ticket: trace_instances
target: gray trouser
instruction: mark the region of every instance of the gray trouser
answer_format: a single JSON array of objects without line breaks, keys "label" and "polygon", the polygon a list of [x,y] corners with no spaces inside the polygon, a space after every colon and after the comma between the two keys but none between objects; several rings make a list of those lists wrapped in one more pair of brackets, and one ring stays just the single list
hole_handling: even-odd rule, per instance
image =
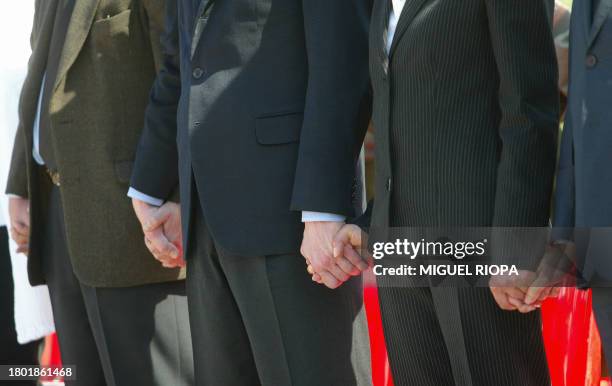
[{"label": "gray trouser", "polygon": [[172,282],[124,288],[95,288],[82,284],[74,275],[67,248],[62,209],[58,191],[55,187],[50,196],[49,212],[44,240],[43,270],[48,284],[63,364],[76,366],[76,380],[67,385],[98,386],[104,385],[113,386],[188,386],[193,384],[193,360],[184,282]]},{"label": "gray trouser", "polygon": [[312,282],[302,257],[298,254],[255,257],[236,256],[228,253],[215,243],[206,227],[200,207],[196,203],[187,271],[187,289],[194,347],[196,385],[251,386],[333,386],[371,385],[369,342],[362,299],[361,278],[354,278],[335,291]]}]

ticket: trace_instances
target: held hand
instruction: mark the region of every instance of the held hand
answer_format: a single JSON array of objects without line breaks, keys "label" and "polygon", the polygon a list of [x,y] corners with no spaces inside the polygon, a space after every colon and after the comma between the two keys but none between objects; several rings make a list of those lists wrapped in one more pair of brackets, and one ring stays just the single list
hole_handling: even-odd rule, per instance
[{"label": "held hand", "polygon": [[313,281],[326,285],[328,288],[333,289],[337,288],[349,278],[356,268],[351,265],[350,267],[338,265],[334,258],[333,254],[332,243],[335,235],[342,228],[343,222],[306,222],[305,225],[304,235],[301,247],[301,252],[306,260],[308,267],[308,272],[313,275]]},{"label": "held hand", "polygon": [[339,231],[334,238],[333,245],[334,257],[337,259],[345,259],[360,271],[356,274],[359,274],[367,269],[371,266],[373,258],[367,249],[367,234],[361,230],[358,226],[350,224],[346,224]]},{"label": "held hand", "polygon": [[30,223],[30,215],[29,211],[30,203],[28,199],[17,197],[9,197],[10,230],[11,238],[18,244],[17,253],[23,253],[27,255],[29,251]]},{"label": "held hand", "polygon": [[160,207],[153,206],[137,199],[132,199],[133,206],[137,216],[142,226],[146,246],[156,259],[161,262],[164,267],[169,268],[183,267],[185,264],[182,254],[182,235],[180,211],[180,205],[172,202],[166,202]]},{"label": "held hand", "polygon": [[490,289],[495,300],[501,309],[507,311],[518,311],[522,313],[528,313],[540,307],[541,303],[526,304],[524,300],[530,283],[534,282],[536,275],[534,272],[521,270],[518,276],[492,276],[489,282]]},{"label": "held hand", "polygon": [[549,297],[557,297],[562,286],[574,286],[575,282],[573,273],[575,268],[575,244],[568,242],[563,244],[555,244],[547,246],[545,254],[538,268],[535,279],[529,286],[526,292],[525,301],[526,304],[534,304],[541,303]]}]

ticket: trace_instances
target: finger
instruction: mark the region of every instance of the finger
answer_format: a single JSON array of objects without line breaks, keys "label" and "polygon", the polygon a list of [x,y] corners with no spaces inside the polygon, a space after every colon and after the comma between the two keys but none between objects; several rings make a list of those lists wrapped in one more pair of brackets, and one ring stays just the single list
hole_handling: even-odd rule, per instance
[{"label": "finger", "polygon": [[509,297],[509,301],[515,305],[517,306],[517,310],[521,313],[528,313],[533,311],[538,307],[537,303],[531,304],[531,305],[523,303],[522,299],[514,299]]},{"label": "finger", "polygon": [[513,306],[515,308],[513,309],[519,310],[525,305],[522,301],[522,300],[508,296],[507,293],[505,297],[507,301],[507,302]]},{"label": "finger", "polygon": [[21,239],[25,239],[29,238],[29,232],[27,231],[20,230],[12,226],[10,230],[11,238],[15,240]]},{"label": "finger", "polygon": [[323,272],[319,272],[319,274],[321,278],[322,283],[326,286],[331,289],[335,289],[339,287],[341,285],[341,281],[340,281],[333,275],[328,271],[321,271]]},{"label": "finger", "polygon": [[361,271],[347,259],[344,257],[342,257],[335,260],[335,261],[338,267],[345,273],[350,276],[355,276],[359,275]]},{"label": "finger", "polygon": [[520,274],[518,278],[507,278],[513,285],[510,286],[515,286],[525,293],[527,292],[530,287],[534,286],[534,283],[538,280],[538,276],[535,272],[527,271],[520,271]]},{"label": "finger", "polygon": [[518,287],[506,287],[501,290],[506,294],[506,295],[515,299],[516,299],[520,300],[524,305],[525,292],[523,291]]},{"label": "finger", "polygon": [[548,267],[544,267],[538,271],[537,277],[529,288],[526,293],[525,299],[525,303],[530,304],[535,303],[539,301],[543,301],[550,293],[550,289],[554,284],[552,278],[554,274],[554,269]]},{"label": "finger", "polygon": [[524,304],[523,306],[517,308],[518,312],[522,313],[524,314],[529,313],[537,309],[537,306],[533,305],[528,305]]},{"label": "finger", "polygon": [[344,225],[337,233],[334,237],[333,244],[333,256],[337,258],[341,257],[343,250],[346,245],[351,245],[360,248],[361,246],[361,234],[360,230],[357,226],[351,225]]},{"label": "finger", "polygon": [[174,244],[169,241],[160,228],[156,228],[154,231],[145,233],[147,238],[148,238],[155,249],[162,255],[173,260],[181,256],[178,249]]},{"label": "finger", "polygon": [[145,243],[147,247],[156,260],[157,260],[165,267],[169,267],[170,265],[174,265],[174,260],[164,255],[157,250],[149,238],[145,237]]},{"label": "finger", "polygon": [[310,265],[307,266],[307,271],[310,275],[314,275],[315,273],[315,272],[312,266]]},{"label": "finger", "polygon": [[165,268],[176,268],[180,266],[176,260],[172,260],[174,261],[166,261],[162,262],[162,266]]},{"label": "finger", "polygon": [[318,273],[314,273],[312,277],[312,280],[315,282],[320,283],[318,284],[323,284],[321,276]]},{"label": "finger", "polygon": [[524,299],[524,303],[530,305],[531,305],[540,300],[543,294],[546,291],[547,287],[530,287],[527,291],[527,292]]},{"label": "finger", "polygon": [[30,238],[11,232],[11,239],[17,244],[24,244],[28,242]]},{"label": "finger", "polygon": [[21,222],[16,221],[11,224],[11,230],[17,233],[25,236],[29,235],[29,226]]},{"label": "finger", "polygon": [[146,233],[151,232],[161,227],[168,218],[170,214],[164,207],[160,207],[160,208],[152,212],[149,218],[147,218],[143,225],[143,231]]},{"label": "finger", "polygon": [[332,274],[338,281],[343,282],[344,282],[350,278],[350,274],[345,273],[336,263],[328,268],[328,272]]},{"label": "finger", "polygon": [[560,288],[558,287],[553,287],[549,296],[549,297],[553,298],[557,298],[559,296],[560,292]]},{"label": "finger", "polygon": [[29,247],[28,244],[21,244],[23,245],[19,245],[16,250],[16,253],[19,254],[21,253],[27,255],[29,251]]},{"label": "finger", "polygon": [[180,268],[186,267],[186,262],[185,258],[181,256],[182,257],[178,257],[180,258],[175,259],[177,267],[182,267]]},{"label": "finger", "polygon": [[541,306],[541,305],[546,299],[550,297],[551,293],[552,293],[553,287],[546,287],[542,292],[539,299],[537,300],[536,301],[533,305],[537,307]]},{"label": "finger", "polygon": [[346,245],[343,252],[346,259],[347,259],[355,266],[361,271],[366,271],[369,267],[368,262],[358,254],[353,247]]}]

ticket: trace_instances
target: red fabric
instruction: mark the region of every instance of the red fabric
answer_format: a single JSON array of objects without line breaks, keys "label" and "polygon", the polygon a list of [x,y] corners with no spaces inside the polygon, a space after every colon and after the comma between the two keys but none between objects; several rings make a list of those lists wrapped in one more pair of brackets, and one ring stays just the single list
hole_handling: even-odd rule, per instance
[{"label": "red fabric", "polygon": [[[61,366],[61,359],[58,342],[56,334],[51,335],[46,337],[45,340],[43,352],[42,351],[40,362],[41,366]],[[40,381],[46,381],[61,380],[61,378],[47,377],[41,377]]]},{"label": "red fabric", "polygon": [[394,386],[389,365],[383,331],[382,322],[378,298],[378,292],[374,276],[371,272],[367,272],[364,276],[364,302],[368,320],[371,351],[373,386]]},{"label": "red fabric", "polygon": [[552,386],[600,386],[601,380],[601,344],[599,336],[591,310],[591,291],[583,291],[570,288],[562,288],[558,298],[546,300],[542,308],[543,332],[552,381]]}]

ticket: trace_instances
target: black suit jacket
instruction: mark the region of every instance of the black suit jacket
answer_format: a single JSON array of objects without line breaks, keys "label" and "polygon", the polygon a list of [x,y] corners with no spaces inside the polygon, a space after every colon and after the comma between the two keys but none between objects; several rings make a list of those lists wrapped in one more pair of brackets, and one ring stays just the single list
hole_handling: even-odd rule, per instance
[{"label": "black suit jacket", "polygon": [[[374,121],[376,141],[376,192],[371,225],[374,240],[385,237],[389,227],[486,227],[490,226],[533,227],[547,225],[555,163],[558,114],[557,66],[550,22],[552,0],[413,0],[407,2],[399,20],[389,56],[384,50],[389,0],[377,0],[374,6],[370,45],[370,67],[374,93]],[[423,291],[412,288],[391,288],[398,282],[389,276],[379,276],[383,320],[421,326],[411,334],[401,334],[401,328],[389,328],[389,354],[396,382],[408,385],[415,379],[431,379],[431,368],[415,365],[405,358],[448,358],[452,371],[444,363],[436,368],[446,384],[469,385],[549,385],[538,312],[527,315],[506,313],[497,306],[487,288],[456,288],[444,286]],[[486,361],[486,354],[495,357],[496,361]]]},{"label": "black suit jacket", "polygon": [[370,67],[374,93],[374,121],[376,140],[376,197],[372,217],[372,227],[403,226],[543,226],[547,224],[554,171],[558,125],[558,102],[556,59],[549,17],[553,1],[535,0],[508,1],[500,0],[470,0],[458,2],[453,0],[415,0],[407,3],[400,18],[389,55],[385,51],[386,26],[388,18],[387,0],[375,2],[370,43]]},{"label": "black suit jacket", "polygon": [[221,246],[233,253],[243,255],[264,255],[298,251],[301,238],[300,211],[305,210],[351,215],[355,164],[370,113],[367,39],[370,8],[368,0],[252,0],[218,0],[206,13],[206,0],[200,3],[183,0],[168,9],[168,34],[163,40],[166,60],[154,86],[146,116],[146,126],[140,145],[131,184],[135,188],[154,197],[168,197],[179,179],[185,232],[187,236],[194,183],[210,231]]}]

